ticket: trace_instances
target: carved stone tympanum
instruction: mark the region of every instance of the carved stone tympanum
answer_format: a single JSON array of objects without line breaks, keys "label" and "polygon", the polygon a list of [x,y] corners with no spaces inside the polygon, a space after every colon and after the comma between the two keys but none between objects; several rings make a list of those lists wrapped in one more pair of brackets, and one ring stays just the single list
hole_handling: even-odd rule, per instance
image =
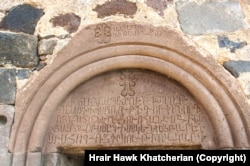
[{"label": "carved stone tympanum", "polygon": [[[16,95],[15,118],[12,129],[9,150],[12,154],[12,166],[33,166],[35,162],[41,162],[41,165],[51,161],[58,166],[59,157],[66,153],[82,154],[85,149],[114,148],[131,148],[178,149],[183,148],[200,149],[226,149],[250,148],[250,112],[249,107],[238,83],[223,67],[215,62],[213,58],[193,46],[179,33],[166,27],[145,25],[132,22],[107,22],[99,24],[90,25],[81,30],[57,56],[52,63],[39,72],[38,76],[27,83]],[[50,156],[43,160],[44,153]]]},{"label": "carved stone tympanum", "polygon": [[58,146],[65,149],[72,147],[76,147],[84,149],[92,148],[113,147],[139,147],[143,148],[148,147],[176,147],[180,146],[185,147],[193,146],[207,149],[216,147],[214,140],[214,133],[207,116],[201,106],[184,87],[177,82],[165,76],[151,71],[138,69],[125,69],[123,70],[113,71],[99,75],[79,86],[69,94],[66,100],[59,107],[47,137],[48,152],[55,152]]}]

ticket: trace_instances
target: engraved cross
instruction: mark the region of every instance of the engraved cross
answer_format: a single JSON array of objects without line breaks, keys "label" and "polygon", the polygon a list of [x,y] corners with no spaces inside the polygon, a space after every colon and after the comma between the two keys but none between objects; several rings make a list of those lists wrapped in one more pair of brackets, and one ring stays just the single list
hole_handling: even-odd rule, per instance
[{"label": "engraved cross", "polygon": [[123,89],[121,93],[122,97],[123,95],[124,97],[129,95],[130,96],[134,96],[135,94],[134,88],[136,84],[135,79],[135,77],[133,73],[131,72],[126,71],[122,71],[120,77],[121,81],[120,81],[119,85],[123,87]]},{"label": "engraved cross", "polygon": [[109,43],[111,38],[111,27],[104,23],[105,24],[101,24],[97,25],[97,27],[95,29],[95,37],[99,43]]}]

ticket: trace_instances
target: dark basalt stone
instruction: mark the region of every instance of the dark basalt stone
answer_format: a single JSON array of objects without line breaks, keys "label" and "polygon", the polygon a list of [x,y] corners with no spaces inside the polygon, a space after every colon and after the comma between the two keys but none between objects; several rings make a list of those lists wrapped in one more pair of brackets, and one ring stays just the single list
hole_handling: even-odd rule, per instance
[{"label": "dark basalt stone", "polygon": [[223,65],[233,76],[237,78],[238,76],[239,78],[240,74],[248,72],[250,72],[250,61],[227,61],[229,62],[225,62]]},{"label": "dark basalt stone", "polygon": [[3,104],[14,104],[16,91],[16,78],[15,80],[16,74],[16,70],[14,69],[10,69],[0,68],[0,103]]},{"label": "dark basalt stone", "polygon": [[34,67],[38,64],[38,57],[37,52],[38,40],[36,36],[34,36],[23,34],[2,33],[0,31],[0,65],[11,64],[15,66],[21,67],[25,67],[29,68]]},{"label": "dark basalt stone", "polygon": [[29,34],[34,34],[37,23],[42,16],[44,14],[42,10],[34,7],[28,4],[24,4],[15,7],[11,9],[9,13],[5,16],[0,24],[0,28],[2,29],[9,30],[16,32],[21,32]]}]

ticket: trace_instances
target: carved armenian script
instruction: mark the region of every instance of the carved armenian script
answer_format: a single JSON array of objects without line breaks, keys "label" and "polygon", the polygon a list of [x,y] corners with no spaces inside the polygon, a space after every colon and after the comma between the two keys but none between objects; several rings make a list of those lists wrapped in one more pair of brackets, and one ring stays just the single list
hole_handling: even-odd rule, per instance
[{"label": "carved armenian script", "polygon": [[119,25],[112,23],[101,23],[103,24],[98,24],[94,30],[94,36],[93,36],[99,44],[109,43],[113,40],[129,37],[152,36],[150,37],[168,37],[168,29],[167,29],[163,27],[146,27],[142,25],[138,24],[132,24],[134,23],[128,24],[119,24]]},{"label": "carved armenian script", "polygon": [[56,147],[68,146],[91,147],[98,147],[103,146],[108,147],[131,146],[184,146],[200,145],[204,148],[212,148],[216,146],[214,140],[214,134],[210,123],[203,109],[185,88],[175,81],[160,74],[151,71],[139,69],[124,69],[126,70],[113,71],[96,76],[78,87],[69,94],[67,98],[59,108],[47,136],[47,144],[49,151],[55,151]]}]

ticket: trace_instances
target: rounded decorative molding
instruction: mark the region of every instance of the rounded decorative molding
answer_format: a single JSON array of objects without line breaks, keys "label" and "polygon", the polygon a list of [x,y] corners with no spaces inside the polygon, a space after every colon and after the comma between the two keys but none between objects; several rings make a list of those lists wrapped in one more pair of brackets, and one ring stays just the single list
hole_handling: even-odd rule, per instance
[{"label": "rounded decorative molding", "polygon": [[[89,79],[93,77],[108,71],[129,68],[139,68],[146,69],[158,72],[175,80],[184,86],[205,109],[217,137],[218,149],[231,148],[242,148],[249,147],[250,135],[250,111],[241,91],[240,87],[235,79],[209,56],[205,56],[200,53],[182,39],[179,34],[166,28],[161,27],[168,38],[159,37],[154,34],[145,35],[144,33],[139,36],[129,36],[122,38],[114,38],[112,31],[117,26],[132,26],[137,24],[129,23],[107,23],[106,26],[110,27],[111,35],[102,42],[101,38],[95,39],[96,29],[103,27],[103,24],[93,25],[87,27],[74,37],[69,44],[58,55],[52,64],[41,71],[36,79],[31,81],[22,91],[18,92],[16,102],[16,118],[13,131],[11,137],[11,150],[13,153],[40,152],[44,152],[44,140],[56,109],[64,100],[73,89],[82,84]],[[157,28],[145,25],[139,25],[145,29],[157,29]]]}]

